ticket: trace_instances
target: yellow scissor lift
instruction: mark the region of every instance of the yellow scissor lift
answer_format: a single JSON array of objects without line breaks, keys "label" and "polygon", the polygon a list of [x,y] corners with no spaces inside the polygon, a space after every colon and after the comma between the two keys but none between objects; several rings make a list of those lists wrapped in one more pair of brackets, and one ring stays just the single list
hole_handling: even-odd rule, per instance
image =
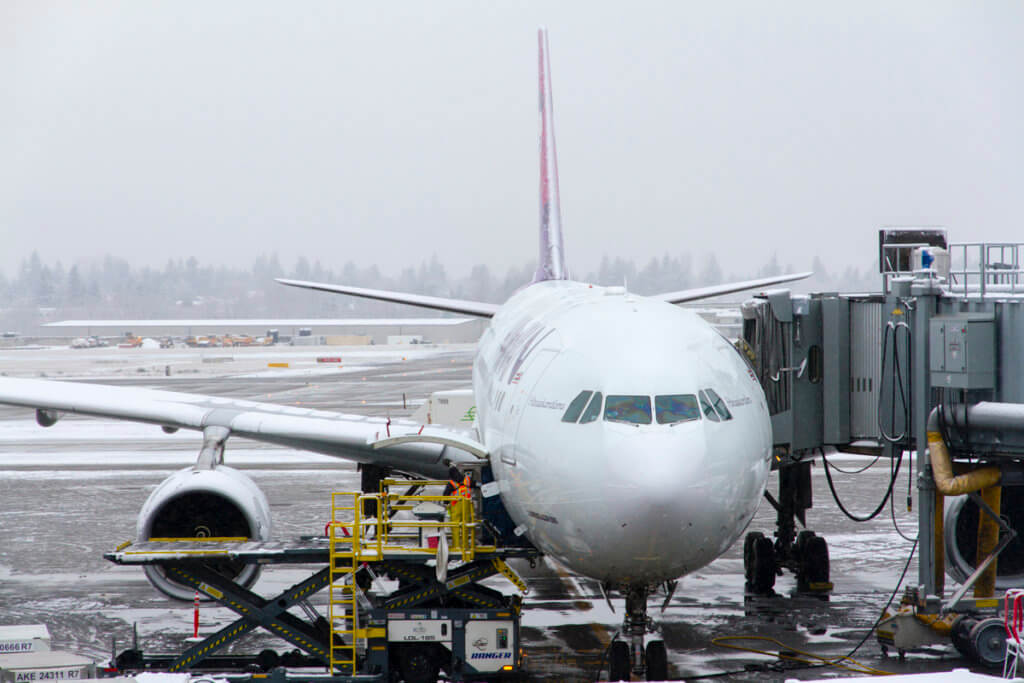
[{"label": "yellow scissor lift", "polygon": [[[364,566],[381,566],[386,570],[395,570],[395,562],[415,566],[434,560],[436,582],[405,593],[411,593],[389,601],[383,611],[425,602],[432,596],[453,590],[458,595],[459,589],[495,573],[500,573],[525,592],[525,583],[504,561],[499,546],[480,544],[475,508],[471,499],[455,495],[392,492],[391,487],[410,484],[407,480],[384,479],[378,494],[332,493],[332,517],[329,525],[330,573],[329,623],[331,628],[330,665],[333,671],[357,671],[360,644],[387,638],[387,629],[361,626],[356,573]],[[449,511],[447,518],[424,519],[414,513],[425,504],[433,504]],[[447,485],[447,480],[415,480],[416,488],[440,487]],[[461,596],[466,602],[489,606],[486,599],[463,590]],[[450,559],[461,563],[461,572],[448,581],[447,564]],[[509,647],[511,669],[516,669],[517,655]],[[370,517],[363,516],[368,503],[378,513]],[[438,545],[425,543],[433,531]],[[403,518],[397,514],[404,511],[413,514],[413,519]],[[500,613],[508,617],[512,614],[505,608]],[[466,572],[465,567],[473,567],[476,571]],[[518,603],[513,608],[518,616]]]},{"label": "yellow scissor lift", "polygon": [[[496,546],[479,517],[480,500],[428,492],[448,484],[445,480],[382,480],[379,493],[334,492],[326,538],[306,539],[296,543],[264,543],[238,539],[165,539],[125,545],[104,557],[120,564],[157,564],[178,582],[193,587],[241,615],[239,619],[180,655],[145,658],[137,649],[119,660],[118,670],[188,670],[216,660],[212,653],[259,626],[295,645],[309,656],[302,664],[317,661],[327,665],[327,677],[332,680],[389,680],[397,672],[406,680],[434,680],[442,667],[450,680],[515,673],[519,667],[519,595],[507,596],[478,582],[500,573],[525,593],[525,582],[503,561],[510,556],[535,557],[535,549]],[[224,558],[261,564],[322,563],[328,566],[274,598],[264,599],[208,569],[207,561]],[[299,603],[310,613],[309,596],[327,587],[329,592],[326,634],[320,630],[321,618],[308,624],[285,610]],[[366,590],[383,574],[399,581],[398,589],[390,592]],[[287,681],[325,680],[324,674],[308,678],[279,672]],[[410,487],[402,493],[391,490],[398,486]]]}]

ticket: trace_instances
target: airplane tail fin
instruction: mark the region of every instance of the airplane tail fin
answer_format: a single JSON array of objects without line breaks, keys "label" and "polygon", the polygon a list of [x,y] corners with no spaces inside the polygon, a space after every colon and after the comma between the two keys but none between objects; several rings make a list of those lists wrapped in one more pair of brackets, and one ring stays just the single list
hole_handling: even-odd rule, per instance
[{"label": "airplane tail fin", "polygon": [[540,164],[540,243],[538,267],[533,282],[548,280],[563,280],[569,277],[565,264],[562,234],[555,139],[553,117],[551,78],[547,30],[543,27],[538,30],[539,58]]}]

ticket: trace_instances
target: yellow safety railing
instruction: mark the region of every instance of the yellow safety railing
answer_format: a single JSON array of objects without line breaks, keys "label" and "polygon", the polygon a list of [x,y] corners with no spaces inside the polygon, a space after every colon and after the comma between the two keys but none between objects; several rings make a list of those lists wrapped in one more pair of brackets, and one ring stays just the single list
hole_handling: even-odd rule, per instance
[{"label": "yellow safety railing", "polygon": [[361,506],[358,493],[332,493],[331,520],[329,526],[329,546],[330,576],[328,616],[331,630],[329,649],[331,670],[354,675],[356,671],[357,649],[358,610],[356,600],[358,587],[354,576],[359,566],[362,531]]},{"label": "yellow safety railing", "polygon": [[[498,549],[493,545],[480,545],[477,532],[479,526],[473,501],[457,495],[393,492],[392,487],[415,485],[422,488],[436,488],[448,485],[448,480],[407,480],[385,479],[380,482],[380,493],[374,497],[380,502],[376,533],[378,552],[414,553],[435,554],[437,549],[422,544],[423,534],[431,530],[447,536],[450,557],[467,562],[474,560],[478,553],[493,553]],[[437,503],[446,510],[445,521],[400,519],[394,515],[400,511],[411,511],[419,505],[428,502]]]},{"label": "yellow safety railing", "polygon": [[[393,493],[391,487],[414,485],[423,488],[435,488],[448,484],[446,480],[403,480],[383,479],[379,493],[332,492],[331,519],[328,527],[330,565],[329,621],[331,630],[330,665],[332,671],[355,674],[357,661],[357,643],[368,636],[368,630],[359,626],[358,605],[359,590],[355,576],[361,564],[412,554],[434,555],[439,551],[427,543],[425,534],[432,531],[445,535],[450,558],[470,563],[479,553],[495,553],[498,549],[492,545],[480,545],[477,540],[478,523],[472,501],[461,496],[417,493]],[[412,511],[416,506],[427,502],[437,503],[444,508],[444,518],[440,520],[404,519],[395,516],[399,511]],[[364,504],[376,501],[377,516],[369,518],[364,517]]]}]

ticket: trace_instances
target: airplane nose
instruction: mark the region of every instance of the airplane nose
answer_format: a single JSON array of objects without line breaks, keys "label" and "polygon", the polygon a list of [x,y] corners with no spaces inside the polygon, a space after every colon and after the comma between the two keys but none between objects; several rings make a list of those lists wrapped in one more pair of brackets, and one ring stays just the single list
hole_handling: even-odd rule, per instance
[{"label": "airplane nose", "polygon": [[628,450],[624,449],[619,456],[613,458],[614,475],[611,480],[624,492],[631,491],[640,496],[651,506],[677,507],[683,501],[685,492],[699,475],[704,458],[704,444],[699,435],[689,434],[685,437],[681,434],[655,432],[629,440]]},{"label": "airplane nose", "polygon": [[[699,548],[704,545],[703,532],[707,510],[718,505],[706,487],[704,439],[697,430],[680,431],[681,426],[646,434],[635,432],[622,442],[623,450],[609,452],[609,477],[605,497],[607,504],[606,514],[614,517],[614,523],[605,526],[601,545],[615,549],[615,554],[638,576],[677,576],[685,571],[692,557],[700,554]],[[701,539],[693,533],[700,530]]]}]

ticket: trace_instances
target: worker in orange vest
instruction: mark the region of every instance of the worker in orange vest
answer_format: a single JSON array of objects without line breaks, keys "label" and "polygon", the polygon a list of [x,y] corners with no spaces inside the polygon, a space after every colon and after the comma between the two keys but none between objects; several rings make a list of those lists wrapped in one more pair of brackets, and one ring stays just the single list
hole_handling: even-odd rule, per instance
[{"label": "worker in orange vest", "polygon": [[461,483],[458,480],[460,474],[456,468],[452,467],[449,472],[450,479],[445,489],[444,495],[450,495],[455,497],[449,504],[449,513],[451,521],[457,525],[452,530],[453,548],[464,551],[468,539],[464,533],[463,523],[469,521],[470,515],[472,478],[468,473],[463,477]]}]

